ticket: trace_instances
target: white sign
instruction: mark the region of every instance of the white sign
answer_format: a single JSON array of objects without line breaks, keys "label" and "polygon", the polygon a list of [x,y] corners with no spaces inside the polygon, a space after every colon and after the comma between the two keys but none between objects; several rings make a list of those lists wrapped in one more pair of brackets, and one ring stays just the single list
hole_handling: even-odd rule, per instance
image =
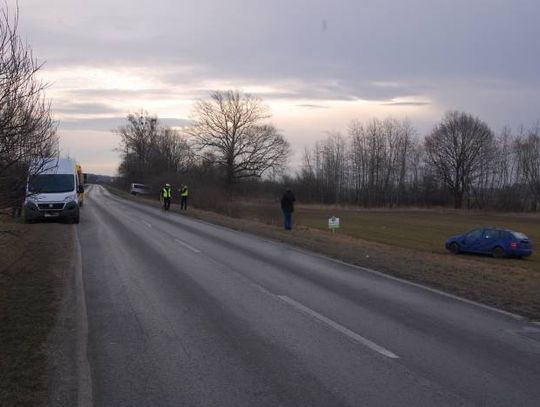
[{"label": "white sign", "polygon": [[334,230],[339,228],[340,226],[340,219],[334,216],[332,216],[332,217],[328,219],[328,228]]}]

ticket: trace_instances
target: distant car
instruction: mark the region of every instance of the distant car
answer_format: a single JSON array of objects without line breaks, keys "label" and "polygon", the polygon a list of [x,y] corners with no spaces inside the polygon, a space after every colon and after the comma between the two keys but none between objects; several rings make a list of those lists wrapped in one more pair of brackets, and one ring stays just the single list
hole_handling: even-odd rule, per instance
[{"label": "distant car", "polygon": [[479,228],[470,231],[462,235],[450,237],[445,244],[446,249],[456,254],[463,252],[469,253],[490,254],[494,257],[498,258],[503,257],[524,257],[532,255],[532,242],[525,234],[507,229],[491,228]]},{"label": "distant car", "polygon": [[132,182],[130,190],[130,193],[134,195],[143,194],[143,195],[152,193],[151,192],[151,188],[148,186],[143,184],[133,183]]}]

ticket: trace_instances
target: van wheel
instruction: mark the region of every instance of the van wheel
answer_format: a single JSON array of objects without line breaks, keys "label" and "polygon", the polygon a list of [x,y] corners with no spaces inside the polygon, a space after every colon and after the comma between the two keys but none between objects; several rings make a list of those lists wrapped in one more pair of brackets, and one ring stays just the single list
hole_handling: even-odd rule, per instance
[{"label": "van wheel", "polygon": [[505,252],[503,248],[499,246],[494,249],[493,248],[492,254],[494,258],[501,258],[505,256]]},{"label": "van wheel", "polygon": [[449,247],[450,251],[454,254],[458,254],[460,253],[460,249],[458,244],[456,242],[452,242]]}]

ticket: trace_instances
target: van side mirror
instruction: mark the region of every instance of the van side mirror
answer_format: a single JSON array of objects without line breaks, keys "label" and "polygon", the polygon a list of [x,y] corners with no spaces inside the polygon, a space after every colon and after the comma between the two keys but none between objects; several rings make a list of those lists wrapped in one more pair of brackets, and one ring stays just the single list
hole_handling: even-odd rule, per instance
[{"label": "van side mirror", "polygon": [[77,193],[84,193],[84,187],[83,185],[79,185],[77,189]]}]

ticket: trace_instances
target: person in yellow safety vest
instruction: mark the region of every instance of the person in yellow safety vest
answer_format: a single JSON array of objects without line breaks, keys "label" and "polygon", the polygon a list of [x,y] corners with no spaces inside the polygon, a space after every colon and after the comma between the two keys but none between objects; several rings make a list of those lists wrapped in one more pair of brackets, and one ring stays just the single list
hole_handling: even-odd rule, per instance
[{"label": "person in yellow safety vest", "polygon": [[163,209],[165,210],[169,210],[171,201],[172,194],[171,189],[171,185],[167,183],[162,189],[161,193],[161,197],[163,200]]},{"label": "person in yellow safety vest", "polygon": [[187,210],[187,200],[189,192],[188,189],[187,185],[182,185],[181,190],[180,188],[181,204],[181,209]]}]

